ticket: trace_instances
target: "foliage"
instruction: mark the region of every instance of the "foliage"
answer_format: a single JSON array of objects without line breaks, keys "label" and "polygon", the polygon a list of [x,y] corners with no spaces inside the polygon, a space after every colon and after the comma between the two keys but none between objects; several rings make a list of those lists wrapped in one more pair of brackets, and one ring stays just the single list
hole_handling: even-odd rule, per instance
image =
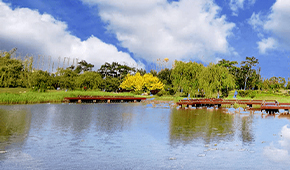
[{"label": "foliage", "polygon": [[106,63],[102,65],[98,71],[102,76],[103,78],[112,77],[119,77],[121,81],[127,74],[134,74],[136,73],[136,69],[128,66],[127,65],[123,65],[116,62],[114,62],[111,64],[106,62]]},{"label": "foliage", "polygon": [[242,97],[248,97],[252,98],[256,97],[257,93],[255,90],[238,90],[238,95]]},{"label": "foliage", "polygon": [[72,70],[68,68],[64,69],[62,68],[58,68],[56,75],[57,75],[58,80],[58,84],[61,89],[67,89],[74,90],[76,86],[76,80],[75,82],[77,75],[77,73]]},{"label": "foliage", "polygon": [[229,72],[227,68],[217,65],[211,63],[206,67],[201,64],[195,62],[191,62],[185,63],[180,61],[176,61],[175,66],[172,71],[171,75],[172,79],[173,88],[178,92],[180,91],[187,94],[199,95],[203,95],[207,97],[216,97],[218,93],[222,91],[222,90],[227,91],[235,87],[233,76]]},{"label": "foliage", "polygon": [[88,71],[86,72],[85,72],[77,77],[76,83],[78,88],[82,88],[86,87],[88,89],[100,89],[102,85],[104,80],[103,80],[101,76],[98,72]]},{"label": "foliage", "polygon": [[20,73],[23,71],[24,67],[21,61],[17,59],[11,59],[11,55],[16,51],[12,50],[11,52],[1,52],[0,55],[0,87],[15,87],[21,85],[21,77],[19,73]]},{"label": "foliage", "polygon": [[148,73],[143,76],[138,72],[134,75],[135,76],[128,74],[127,76],[120,86],[123,89],[128,89],[126,90],[134,89],[134,91],[143,91],[156,90],[160,90],[164,88],[164,84],[156,77],[149,73],[148,75]]},{"label": "foliage", "polygon": [[120,80],[121,79],[112,77],[108,77],[105,79],[104,80],[101,86],[101,89],[105,91],[110,92],[117,91],[119,88],[120,84]]},{"label": "foliage", "polygon": [[[97,72],[92,71],[94,65],[83,60],[79,62],[77,66],[73,66],[66,68],[58,68],[56,73],[52,73],[45,71],[33,68],[33,57],[26,56],[23,60],[14,58],[16,48],[8,52],[0,52],[0,88],[6,87],[15,88],[17,87],[28,88],[35,91],[43,92],[48,90],[57,88],[69,90],[83,89],[85,87],[89,90],[101,90],[111,92],[115,92],[121,87],[124,89],[134,89],[136,94],[140,94],[146,91],[160,89],[164,89],[164,91],[160,91],[159,95],[164,95],[187,96],[191,93],[191,97],[213,97],[220,96],[227,97],[230,89],[251,89],[249,90],[260,89],[267,90],[271,93],[278,92],[282,89],[290,89],[290,78],[287,84],[285,78],[281,77],[273,77],[262,80],[260,73],[261,69],[256,67],[259,62],[255,57],[246,57],[246,60],[241,62],[239,67],[237,66],[238,62],[222,59],[216,64],[211,63],[206,66],[200,63],[190,62],[175,61],[174,65],[172,69],[165,68],[158,72],[153,70],[150,71],[151,74],[146,74],[146,70],[138,69],[117,63],[118,62],[106,63],[99,68]],[[254,97],[258,95],[255,90],[255,93],[241,94],[246,97]]]},{"label": "foliage", "polygon": [[74,67],[76,66],[71,65],[73,66],[69,67],[72,71],[73,70],[78,74],[82,72],[91,71],[93,70],[91,69],[95,66],[90,63],[88,63],[84,60],[83,60],[79,62],[78,63],[78,64],[76,68]]},{"label": "foliage", "polygon": [[37,91],[44,92],[48,89],[48,87],[52,85],[50,74],[46,71],[39,70],[35,70],[33,73],[32,71],[30,83],[33,88],[33,90]]},{"label": "foliage", "polygon": [[181,92],[195,94],[199,92],[199,88],[202,90],[200,87],[201,87],[200,82],[201,84],[200,80],[202,76],[203,69],[205,69],[203,65],[195,62],[190,62],[186,63],[181,61],[175,61],[174,66],[173,70],[172,68],[171,76],[173,88],[175,92]]}]

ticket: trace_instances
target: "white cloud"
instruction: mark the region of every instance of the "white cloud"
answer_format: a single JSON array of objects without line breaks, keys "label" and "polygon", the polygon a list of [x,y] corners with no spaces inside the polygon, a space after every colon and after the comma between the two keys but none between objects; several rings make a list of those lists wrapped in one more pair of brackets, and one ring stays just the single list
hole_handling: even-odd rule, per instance
[{"label": "white cloud", "polygon": [[258,48],[260,53],[265,54],[267,50],[276,49],[277,47],[277,43],[275,39],[270,37],[271,38],[263,39],[259,42],[256,44],[258,44]]},{"label": "white cloud", "polygon": [[250,6],[255,4],[256,0],[230,0],[229,4],[230,8],[233,12],[232,11],[232,15],[237,16],[238,16],[238,13],[239,9],[244,9],[245,4],[248,3],[246,4]]},{"label": "white cloud", "polygon": [[[273,146],[265,147],[263,152],[266,157],[271,160],[275,162],[280,162],[289,163],[290,155],[289,156],[290,146],[290,129],[286,124],[282,129],[281,131],[281,135],[282,137],[280,141],[279,142],[280,145],[279,148]],[[270,144],[273,145],[273,144],[274,143]]]},{"label": "white cloud", "polygon": [[35,54],[50,55],[55,61],[59,56],[66,57],[82,59],[95,65],[96,70],[97,69],[106,62],[117,62],[122,63],[124,62],[137,65],[137,63],[126,53],[118,51],[115,46],[105,43],[96,37],[92,36],[85,41],[81,41],[78,37],[71,35],[69,31],[68,32],[66,23],[59,21],[47,14],[41,14],[37,11],[26,8],[17,8],[13,10],[10,6],[0,1],[0,21],[1,25],[0,34],[0,45],[3,50],[9,50],[12,48],[16,47],[20,50]]},{"label": "white cloud", "polygon": [[[269,15],[265,16],[261,16],[260,13],[256,14],[254,12],[249,22],[249,24],[253,26],[253,28],[257,31],[260,38],[263,38],[258,43],[258,47],[261,53],[265,53],[267,50],[276,49],[284,50],[289,50],[290,40],[290,30],[288,29],[290,26],[290,0],[277,0],[271,8],[271,12]],[[260,19],[262,18],[260,17],[264,18],[266,19]]]},{"label": "white cloud", "polygon": [[255,12],[254,12],[251,17],[248,21],[248,22],[253,28],[253,29],[258,31],[261,30],[264,24],[264,23],[261,18],[261,13],[256,14]]},{"label": "white cloud", "polygon": [[211,62],[215,61],[214,55],[218,53],[225,54],[233,53],[229,45],[227,40],[232,34],[232,30],[235,24],[227,22],[225,16],[219,16],[220,8],[210,0],[181,0],[177,2],[168,3],[167,0],[148,0],[144,1],[128,0],[84,0],[82,1],[92,6],[97,5],[102,20],[108,23],[107,29],[116,35],[122,46],[129,49],[135,56],[140,57],[148,61],[153,62],[160,58],[169,58],[171,62],[176,59],[180,60],[197,59],[207,62]]},{"label": "white cloud", "polygon": [[275,4],[272,7],[272,11],[270,15],[268,17],[268,21],[265,23],[264,28],[265,30],[270,31],[277,37],[282,44],[281,45],[285,46],[289,46],[290,44],[290,29],[289,31],[290,23],[290,10],[289,12],[290,6],[290,0],[277,0]]}]

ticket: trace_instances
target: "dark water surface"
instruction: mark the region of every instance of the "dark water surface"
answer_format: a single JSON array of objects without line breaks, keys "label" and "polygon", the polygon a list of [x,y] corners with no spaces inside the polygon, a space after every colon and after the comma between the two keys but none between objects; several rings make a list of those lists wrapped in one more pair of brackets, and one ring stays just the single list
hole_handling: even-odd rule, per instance
[{"label": "dark water surface", "polygon": [[260,112],[251,113],[247,112],[236,113],[231,108],[232,114],[228,114],[223,110],[208,110],[204,109],[188,110],[178,110],[167,105],[160,105],[154,106],[141,103],[136,104],[53,104],[19,105],[0,106],[0,170],[13,169],[289,169],[290,163],[290,128],[286,127],[289,123],[289,118],[279,118],[279,116],[262,116]]}]

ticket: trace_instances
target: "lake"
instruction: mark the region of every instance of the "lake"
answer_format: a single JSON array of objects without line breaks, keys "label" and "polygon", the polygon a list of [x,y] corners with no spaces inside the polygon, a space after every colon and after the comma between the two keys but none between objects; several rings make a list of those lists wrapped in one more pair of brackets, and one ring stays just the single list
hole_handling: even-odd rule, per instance
[{"label": "lake", "polygon": [[239,111],[234,109],[176,109],[169,103],[153,104],[141,102],[143,103],[104,104],[46,104],[24,105],[0,105],[0,170],[25,169],[129,169],[289,169],[290,138],[289,117],[274,116],[262,115],[260,111],[252,112]]}]

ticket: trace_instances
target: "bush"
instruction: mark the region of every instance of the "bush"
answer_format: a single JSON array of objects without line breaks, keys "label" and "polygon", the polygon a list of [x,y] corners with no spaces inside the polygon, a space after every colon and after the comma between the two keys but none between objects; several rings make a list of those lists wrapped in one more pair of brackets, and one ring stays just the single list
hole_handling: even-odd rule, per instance
[{"label": "bush", "polygon": [[163,90],[159,91],[156,95],[160,97],[161,96],[165,95],[169,95],[169,91],[168,91]]},{"label": "bush", "polygon": [[245,97],[249,95],[249,91],[247,90],[238,90],[238,95],[242,97]]},{"label": "bush", "polygon": [[257,95],[256,91],[252,91],[249,93],[249,97],[253,99],[255,96],[256,98],[256,93]]},{"label": "bush", "polygon": [[252,90],[239,90],[238,93],[239,96],[244,97],[248,97],[252,98],[256,97],[257,93],[256,91]]}]

